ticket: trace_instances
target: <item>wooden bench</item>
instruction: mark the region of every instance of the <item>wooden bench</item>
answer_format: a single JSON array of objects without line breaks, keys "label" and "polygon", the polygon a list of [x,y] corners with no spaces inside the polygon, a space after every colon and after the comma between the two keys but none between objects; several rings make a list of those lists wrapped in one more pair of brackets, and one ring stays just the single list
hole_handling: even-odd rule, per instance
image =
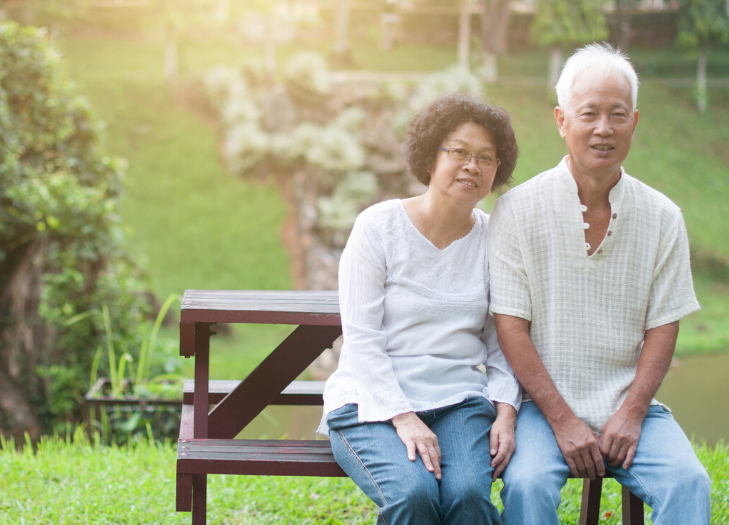
[{"label": "wooden bench", "polygon": [[[334,460],[328,440],[249,440],[233,439],[268,405],[322,405],[323,382],[294,381],[341,333],[337,293],[317,291],[207,291],[187,290],[184,295],[181,308],[180,335],[181,356],[195,357],[195,381],[185,381],[180,432],[177,455],[176,511],[192,512],[192,525],[204,525],[206,521],[207,475],[216,474],[343,477],[347,476]],[[211,327],[217,323],[291,324],[299,326],[242,381],[209,381],[209,363]],[[602,479],[592,481],[584,479],[580,525],[598,525]],[[623,523],[629,525],[643,525],[643,502],[623,487],[622,501]]]}]

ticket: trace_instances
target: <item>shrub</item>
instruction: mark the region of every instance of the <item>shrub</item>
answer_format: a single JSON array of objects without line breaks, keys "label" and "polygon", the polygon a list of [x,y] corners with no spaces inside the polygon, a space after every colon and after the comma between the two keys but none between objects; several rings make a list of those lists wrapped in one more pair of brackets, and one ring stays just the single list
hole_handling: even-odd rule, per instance
[{"label": "shrub", "polygon": [[99,148],[98,124],[85,100],[64,76],[59,56],[47,45],[42,31],[12,23],[0,24],[0,204],[0,338],[0,382],[3,386],[0,405],[0,432],[18,436],[27,431],[34,438],[54,424],[77,413],[95,349],[105,338],[100,322],[67,323],[73,317],[108,303],[117,327],[115,336],[120,342],[132,340],[144,308],[140,296],[139,271],[124,252],[116,208],[124,163],[106,155]]}]

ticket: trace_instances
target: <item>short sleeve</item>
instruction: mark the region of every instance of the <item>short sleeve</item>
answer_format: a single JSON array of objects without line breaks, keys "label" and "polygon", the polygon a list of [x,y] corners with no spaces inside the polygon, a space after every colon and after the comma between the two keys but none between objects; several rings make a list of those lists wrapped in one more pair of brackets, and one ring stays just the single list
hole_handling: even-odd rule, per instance
[{"label": "short sleeve", "polygon": [[655,265],[646,317],[646,330],[674,322],[687,315],[700,309],[694,291],[690,265],[689,243],[683,218],[679,212],[677,218],[672,221],[668,231],[662,232],[662,239]]},{"label": "short sleeve", "polygon": [[529,284],[520,247],[519,239],[512,218],[512,213],[502,199],[497,200],[489,219],[488,232],[489,269],[491,297],[490,310],[491,314],[504,314],[531,320],[532,308]]}]

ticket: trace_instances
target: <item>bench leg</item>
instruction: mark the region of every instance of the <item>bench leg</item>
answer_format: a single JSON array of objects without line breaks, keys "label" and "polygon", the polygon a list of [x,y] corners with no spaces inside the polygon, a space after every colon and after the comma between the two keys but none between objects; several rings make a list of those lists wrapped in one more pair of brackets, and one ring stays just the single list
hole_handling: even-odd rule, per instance
[{"label": "bench leg", "polygon": [[193,499],[192,510],[192,525],[206,525],[206,510],[207,488],[207,474],[196,474],[192,476]]},{"label": "bench leg", "polygon": [[623,486],[622,489],[622,507],[623,525],[644,525],[644,512],[643,501],[635,495],[627,488]]},{"label": "bench leg", "polygon": [[193,490],[192,479],[192,475],[188,474],[176,474],[176,512],[190,512],[192,509],[192,496]]},{"label": "bench leg", "polygon": [[597,478],[594,480],[584,479],[583,486],[581,508],[579,523],[581,525],[598,525],[600,509],[600,502],[602,486],[602,478]]}]

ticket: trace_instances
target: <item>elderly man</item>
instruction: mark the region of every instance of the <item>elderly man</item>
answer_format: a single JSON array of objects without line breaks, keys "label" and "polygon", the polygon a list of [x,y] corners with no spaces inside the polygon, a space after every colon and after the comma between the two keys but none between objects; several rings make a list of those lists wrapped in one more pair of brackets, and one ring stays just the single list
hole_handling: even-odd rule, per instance
[{"label": "elderly man", "polygon": [[556,88],[559,104],[554,113],[560,135],[565,139],[568,154],[558,166],[507,192],[495,205],[489,224],[491,304],[501,347],[523,385],[526,400],[517,419],[516,452],[505,474],[503,525],[557,525],[560,491],[568,476],[589,477],[603,476],[607,470],[652,508],[655,525],[708,525],[710,520],[710,482],[691,445],[667,408],[653,399],[671,363],[680,318],[699,309],[693,290],[686,231],[679,208],[663,195],[630,176],[622,168],[638,122],[636,73],[625,55],[606,44],[592,44],[579,50],[566,62]]}]

